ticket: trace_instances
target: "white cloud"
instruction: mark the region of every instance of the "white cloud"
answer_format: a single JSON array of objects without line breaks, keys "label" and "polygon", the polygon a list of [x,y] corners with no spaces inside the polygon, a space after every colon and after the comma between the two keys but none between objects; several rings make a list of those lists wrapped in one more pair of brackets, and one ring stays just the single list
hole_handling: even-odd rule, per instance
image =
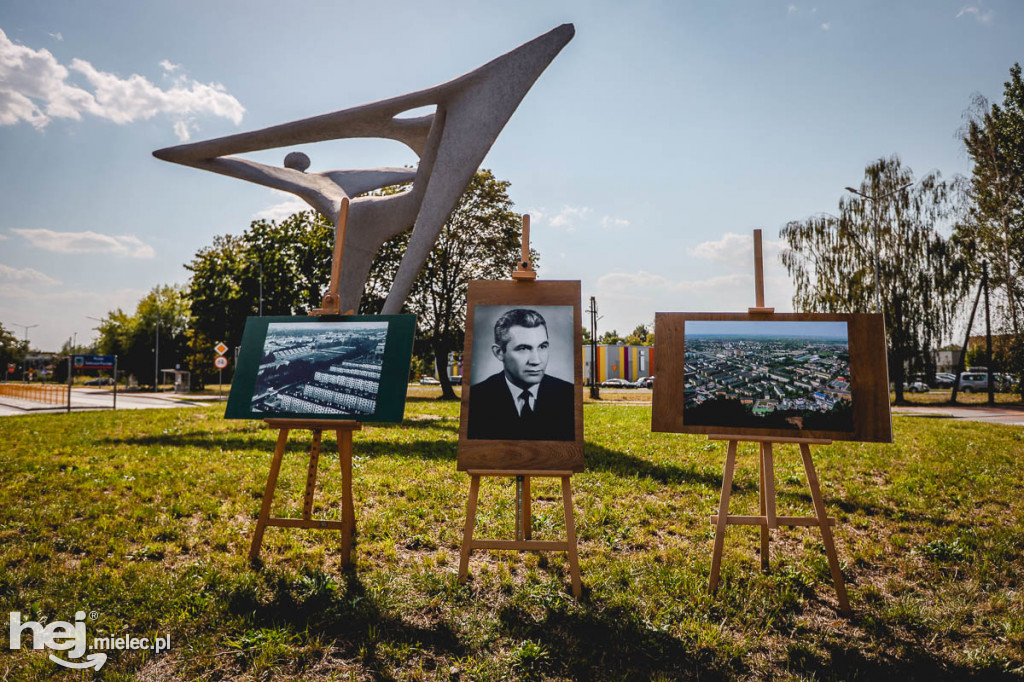
[{"label": "white cloud", "polygon": [[957,20],[963,17],[972,17],[982,24],[990,24],[994,18],[994,14],[993,10],[982,10],[980,6],[976,5],[966,5],[959,10],[956,16]]},{"label": "white cloud", "polygon": [[825,22],[820,25],[821,30],[826,31],[826,32],[830,30],[831,26],[830,22]]},{"label": "white cloud", "polygon": [[173,63],[166,59],[159,61],[159,64],[163,69],[169,73],[172,73],[181,68],[182,68],[182,65]]},{"label": "white cloud", "polygon": [[563,229],[568,232],[574,232],[578,223],[591,213],[592,209],[588,207],[575,207],[566,205],[554,216],[548,220],[548,224],[553,227]]},{"label": "white cloud", "polygon": [[37,285],[59,285],[60,281],[32,268],[19,269],[6,265],[0,264],[0,285],[20,284]]},{"label": "white cloud", "polygon": [[737,274],[724,275],[702,280],[676,280],[660,275],[641,270],[633,273],[611,273],[601,276],[597,281],[598,289],[606,293],[628,294],[632,292],[636,295],[641,292],[692,292],[718,291],[736,287],[742,284],[751,282],[753,276]]},{"label": "white cloud", "polygon": [[180,142],[187,142],[190,138],[189,123],[184,120],[179,120],[174,123],[173,129],[175,134]]},{"label": "white cloud", "polygon": [[58,253],[106,253],[119,256],[141,259],[149,259],[155,256],[155,250],[133,235],[112,236],[91,231],[75,232],[58,232],[46,229],[13,229],[11,231],[25,238],[35,247]]},{"label": "white cloud", "polygon": [[[705,241],[692,248],[687,248],[687,254],[698,259],[723,264],[733,269],[748,270],[753,270],[753,240],[751,235],[743,235],[729,232],[717,241]],[[774,262],[782,249],[782,242],[776,241],[762,240],[762,254],[765,264]]]},{"label": "white cloud", "polygon": [[798,7],[794,4],[790,4],[787,8],[787,14],[793,14],[797,12],[798,11]]},{"label": "white cloud", "polygon": [[630,223],[628,219],[617,218],[610,216],[604,216],[601,220],[601,227],[607,229],[621,229],[629,227]]},{"label": "white cloud", "polygon": [[54,39],[59,42],[63,42],[64,38],[61,32],[57,32],[53,33],[48,33],[48,35]]},{"label": "white cloud", "polygon": [[262,219],[270,221],[280,221],[286,219],[296,213],[312,210],[309,204],[300,198],[284,192],[276,191],[274,193],[288,198],[279,203],[272,205],[253,214],[253,219],[259,220]]},{"label": "white cloud", "polygon": [[[225,118],[237,124],[241,122],[245,109],[223,86],[215,83],[205,84],[182,77],[169,89],[161,89],[142,76],[134,74],[125,79],[99,70],[83,59],[72,59],[70,69],[61,64],[47,49],[37,50],[13,43],[0,29],[0,125],[13,125],[22,120],[41,130],[56,118],[80,120],[85,113],[121,124],[149,119],[161,114],[172,116],[180,120],[203,114]],[[82,76],[91,90],[70,81],[73,75]]]},{"label": "white cloud", "polygon": [[0,234],[0,241],[3,241],[8,239],[9,237],[5,236],[7,235]]}]

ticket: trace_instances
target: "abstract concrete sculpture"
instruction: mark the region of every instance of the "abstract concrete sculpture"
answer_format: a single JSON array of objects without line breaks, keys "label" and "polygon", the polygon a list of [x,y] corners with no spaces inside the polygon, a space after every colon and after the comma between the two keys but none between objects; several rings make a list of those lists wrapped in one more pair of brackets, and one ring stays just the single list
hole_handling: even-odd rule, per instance
[{"label": "abstract concrete sculpture", "polygon": [[[398,313],[453,208],[502,129],[538,77],[575,34],[572,24],[564,24],[471,72],[442,85],[353,108],[249,132],[153,151],[157,158],[223,174],[296,194],[337,225],[342,199],[352,198],[343,239],[344,258],[340,278],[341,310],[357,309],[374,256],[384,242],[412,226],[414,230],[382,312],[386,314]],[[386,168],[305,173],[311,162],[301,151],[287,154],[282,168],[226,156],[319,141],[358,137],[394,139],[408,145],[421,159],[417,169]],[[396,195],[353,198],[369,191],[412,181],[411,189]],[[429,105],[437,106],[433,114],[399,119],[401,113]]]}]

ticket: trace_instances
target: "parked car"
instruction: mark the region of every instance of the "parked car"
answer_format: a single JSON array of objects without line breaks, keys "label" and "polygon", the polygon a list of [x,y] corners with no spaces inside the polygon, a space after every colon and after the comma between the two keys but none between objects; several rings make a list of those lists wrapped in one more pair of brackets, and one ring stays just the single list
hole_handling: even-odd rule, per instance
[{"label": "parked car", "polygon": [[420,385],[440,385],[440,381],[432,376],[423,376],[420,380]]},{"label": "parked car", "polygon": [[965,393],[980,392],[984,392],[988,390],[988,372],[963,372],[960,376],[959,390]]},{"label": "parked car", "polygon": [[932,385],[935,388],[951,388],[955,381],[955,375],[951,373],[936,373]]},{"label": "parked car", "polygon": [[601,387],[608,388],[632,388],[634,387],[632,383],[624,379],[616,378],[611,378],[600,384]]},{"label": "parked car", "polygon": [[95,379],[89,380],[84,382],[84,386],[109,386],[114,384],[113,378],[108,377],[103,377]]},{"label": "parked car", "polygon": [[461,375],[449,375],[449,381],[452,386],[458,386],[462,384],[463,378]]},{"label": "parked car", "polygon": [[653,388],[654,378],[653,376],[649,376],[640,378],[636,383],[638,387],[645,388]]},{"label": "parked car", "polygon": [[904,384],[903,389],[905,392],[918,393],[928,392],[930,389],[923,381],[913,381],[912,382]]}]

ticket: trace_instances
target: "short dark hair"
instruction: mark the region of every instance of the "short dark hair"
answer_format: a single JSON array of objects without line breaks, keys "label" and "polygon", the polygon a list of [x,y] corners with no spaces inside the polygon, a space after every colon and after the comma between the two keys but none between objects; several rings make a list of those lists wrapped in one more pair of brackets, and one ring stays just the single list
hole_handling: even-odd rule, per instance
[{"label": "short dark hair", "polygon": [[543,317],[533,309],[512,309],[503,314],[495,323],[494,332],[495,341],[504,351],[510,338],[510,329],[515,326],[530,328],[544,326],[547,332],[546,322]]}]

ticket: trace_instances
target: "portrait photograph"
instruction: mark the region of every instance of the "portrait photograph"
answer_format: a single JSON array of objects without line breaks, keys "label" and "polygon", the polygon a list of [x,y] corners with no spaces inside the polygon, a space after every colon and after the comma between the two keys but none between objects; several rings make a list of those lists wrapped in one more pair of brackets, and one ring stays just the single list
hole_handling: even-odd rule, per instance
[{"label": "portrait photograph", "polygon": [[473,360],[469,373],[471,388],[468,435],[469,439],[570,441],[574,439],[574,363],[573,310],[571,306],[477,306],[475,310]]},{"label": "portrait photograph", "polygon": [[235,381],[232,385],[226,416],[230,418],[270,418],[293,417],[350,419],[359,421],[400,420],[403,411],[412,341],[412,316],[352,316],[346,319],[326,319],[299,317],[276,317],[250,318],[246,327]]},{"label": "portrait photograph", "polygon": [[582,463],[582,369],[579,282],[471,282],[468,298],[466,348],[464,355],[462,418],[460,428],[460,465],[470,461],[494,467],[529,461],[559,462],[558,466],[579,467]]}]

